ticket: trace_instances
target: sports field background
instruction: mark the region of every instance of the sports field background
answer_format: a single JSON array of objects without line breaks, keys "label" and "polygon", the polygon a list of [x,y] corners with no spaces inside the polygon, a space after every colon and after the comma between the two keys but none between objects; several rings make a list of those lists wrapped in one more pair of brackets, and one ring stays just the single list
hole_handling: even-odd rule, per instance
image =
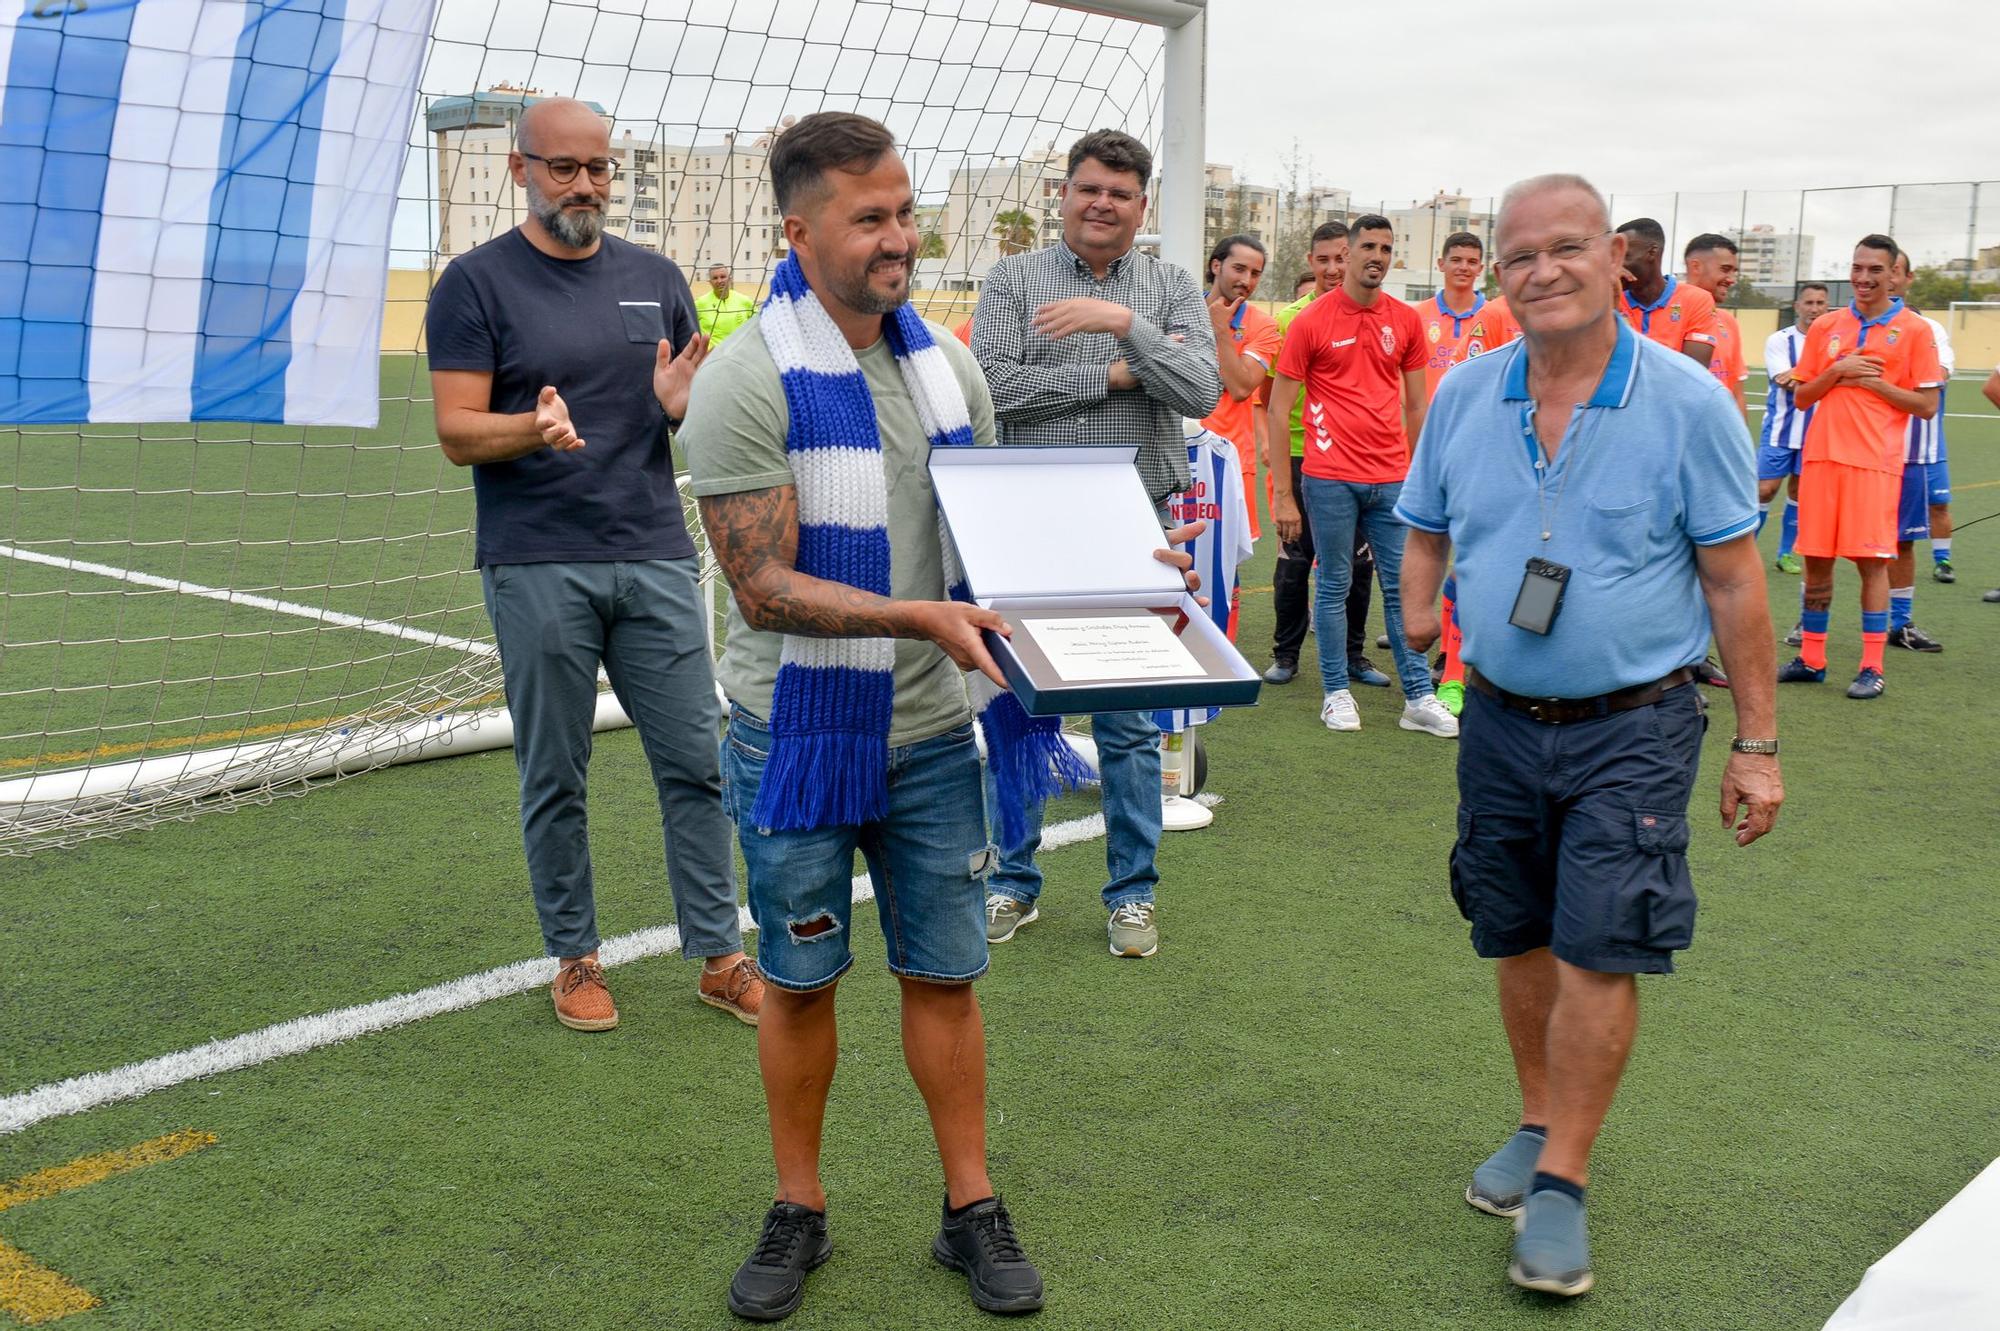
[{"label": "sports field background", "polygon": [[[2000,577],[2000,520],[1964,530],[1955,588],[1919,579],[1916,620],[1948,645],[1942,657],[1891,655],[1886,698],[1864,706],[1841,696],[1859,646],[1852,574],[1837,589],[1830,684],[1781,697],[1789,803],[1773,837],[1738,851],[1710,808],[1732,718],[1718,694],[1692,820],[1701,923],[1676,977],[1647,981],[1634,1064],[1600,1145],[1590,1204],[1599,1290],[1561,1307],[1506,1283],[1507,1227],[1460,1200],[1468,1172],[1511,1128],[1516,1105],[1488,967],[1472,958],[1444,882],[1453,825],[1452,744],[1398,730],[1389,690],[1361,690],[1362,733],[1325,733],[1309,676],[1207,730],[1217,822],[1162,848],[1162,953],[1147,962],[1114,962],[1103,948],[1101,840],[1050,853],[1042,920],[996,953],[981,993],[988,1019],[994,1173],[1049,1284],[1048,1327],[1799,1328],[1819,1325],[1875,1261],[2000,1153],[2000,951],[1992,888],[2000,728],[1989,695],[2000,608],[1978,600]],[[693,968],[675,957],[612,971],[625,1025],[600,1037],[561,1030],[536,992],[0,1136],[0,1181],[187,1127],[218,1142],[186,1158],[0,1212],[0,1238],[104,1300],[63,1328],[722,1327],[727,1278],[753,1239],[771,1184],[751,1031],[693,1000]],[[500,752],[392,769],[296,799],[11,862],[0,890],[0,1095],[466,975],[539,950],[518,840],[512,755]],[[825,1162],[836,1253],[789,1326],[991,1326],[927,1252],[941,1186],[921,1105],[903,1070],[873,908],[858,910]],[[467,546],[418,539],[374,547],[353,569],[306,553],[132,550],[170,575],[234,586],[271,581],[270,558],[287,584],[350,583],[327,602],[369,616],[470,603]],[[592,804],[601,924],[608,935],[669,921],[656,810],[634,733],[599,736]],[[437,454],[417,445],[329,461],[245,448],[246,489],[350,484],[353,530],[444,530]],[[1949,423],[1959,522],[2000,510],[2000,419]],[[1271,628],[1269,536],[1245,574],[1242,645],[1262,665]],[[189,531],[186,519],[72,495],[85,530]],[[9,540],[43,535],[59,517],[20,500]],[[175,625],[237,610],[160,596]],[[1797,579],[1771,574],[1779,631],[1796,610]],[[8,641],[26,624],[18,564],[9,570]],[[245,531],[279,531],[284,520],[244,495]],[[474,613],[436,629],[485,636]],[[1961,381],[1951,408],[1975,411],[1976,387]],[[1095,810],[1079,797],[1050,821]],[[133,679],[156,667],[121,653]],[[371,569],[406,577],[371,590]]]}]

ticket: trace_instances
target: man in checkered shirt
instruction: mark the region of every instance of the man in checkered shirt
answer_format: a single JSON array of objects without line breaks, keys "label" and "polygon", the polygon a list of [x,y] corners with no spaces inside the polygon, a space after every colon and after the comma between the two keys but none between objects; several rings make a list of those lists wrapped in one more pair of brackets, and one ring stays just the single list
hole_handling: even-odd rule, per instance
[{"label": "man in checkered shirt", "polygon": [[[971,346],[991,389],[1002,445],[1138,445],[1137,466],[1149,496],[1165,517],[1166,500],[1190,484],[1182,418],[1205,418],[1222,393],[1212,324],[1200,285],[1188,271],[1133,249],[1145,213],[1152,158],[1144,144],[1118,131],[1098,129],[1071,147],[1062,198],[1063,241],[1038,252],[1003,257],[988,271],[974,318]],[[1159,947],[1154,898],[1162,818],[1158,730],[1144,712],[1093,716],[1107,825],[1109,941],[1113,956],[1150,957]],[[1001,862],[988,884],[988,942],[1009,942],[1017,928],[1035,920],[1042,879],[1033,857],[1040,843],[1041,809],[1035,808],[1023,843],[1001,847]]]}]

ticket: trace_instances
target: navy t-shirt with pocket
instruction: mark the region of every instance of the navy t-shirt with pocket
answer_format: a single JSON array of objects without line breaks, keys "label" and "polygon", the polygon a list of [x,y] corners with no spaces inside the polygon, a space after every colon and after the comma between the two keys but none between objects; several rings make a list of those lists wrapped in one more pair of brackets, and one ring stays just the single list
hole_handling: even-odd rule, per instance
[{"label": "navy t-shirt with pocket", "polygon": [[562,453],[547,449],[473,467],[477,515],[477,564],[663,559],[693,556],[674,479],[668,425],[651,386],[658,342],[665,337],[678,352],[698,330],[688,281],[673,261],[608,235],[590,258],[564,261],[538,251],[517,228],[454,259],[439,278],[427,310],[430,369],[491,373],[490,411],[509,415],[533,411],[543,385],[553,385],[566,403],[583,448]]}]

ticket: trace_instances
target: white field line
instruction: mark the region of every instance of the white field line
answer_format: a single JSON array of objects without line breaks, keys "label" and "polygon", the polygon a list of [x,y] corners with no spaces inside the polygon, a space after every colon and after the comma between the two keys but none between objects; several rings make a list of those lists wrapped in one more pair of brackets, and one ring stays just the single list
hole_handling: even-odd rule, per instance
[{"label": "white field line", "polygon": [[[508,964],[417,991],[292,1020],[102,1072],[85,1074],[0,1098],[0,1136],[19,1132],[40,1122],[139,1097],[189,1081],[257,1065],[535,989],[553,981],[556,962],[547,957]],[[654,926],[603,941],[599,960],[607,967],[679,951],[680,939],[676,926]],[[1103,837],[1106,827],[1100,813],[1045,828],[1043,852]],[[852,879],[852,900],[858,904],[874,898],[873,883],[865,873]],[[755,928],[746,909],[739,909],[740,924],[746,932]]]},{"label": "white field line", "polygon": [[496,650],[491,644],[434,633],[387,621],[368,619],[314,606],[152,575],[109,565],[66,558],[0,544],[0,556],[28,563],[92,574],[197,597],[293,615],[333,625],[354,628],[480,656],[495,656]]}]

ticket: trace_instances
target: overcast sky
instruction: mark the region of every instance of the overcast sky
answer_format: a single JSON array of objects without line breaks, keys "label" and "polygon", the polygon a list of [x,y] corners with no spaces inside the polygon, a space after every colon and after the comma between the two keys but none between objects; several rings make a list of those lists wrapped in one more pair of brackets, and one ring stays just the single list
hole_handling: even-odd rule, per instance
[{"label": "overcast sky", "polygon": [[[1579,170],[1608,191],[1777,189],[2000,177],[2000,9],[1987,0],[1740,0],[1694,5],[1588,3],[1583,0],[1434,0],[1429,3],[1310,0],[1209,0],[1208,146],[1211,159],[1243,163],[1269,179],[1295,136],[1328,180],[1361,193],[1424,198],[1437,189],[1487,193],[1542,170]],[[1897,88],[1886,100],[1867,90]]]},{"label": "overcast sky", "polygon": [[[1294,145],[1311,181],[1352,190],[1355,204],[1406,204],[1444,190],[1488,198],[1514,180],[1548,170],[1578,170],[1611,194],[1618,219],[1651,213],[1677,236],[1759,222],[1816,235],[1818,267],[1844,266],[1847,239],[1889,225],[1925,263],[1965,254],[1972,190],[1901,191],[1892,220],[1888,190],[1804,195],[1803,188],[2000,179],[2000,13],[1989,0],[1748,0],[1675,7],[1560,0],[1209,0],[1206,153],[1254,183],[1283,184]],[[887,117],[907,144],[920,191],[935,199],[965,153],[1009,156],[1108,122],[1154,138],[1144,110],[1159,91],[1158,32],[1013,0],[442,0],[422,89],[435,97],[508,79],[600,100],[624,123],[668,122],[668,139],[714,141],[723,128],[768,126],[784,115],[842,103]],[[399,263],[421,262],[432,229],[423,154],[411,155],[395,232]],[[1977,243],[2000,244],[2000,182],[1980,196]]]}]

